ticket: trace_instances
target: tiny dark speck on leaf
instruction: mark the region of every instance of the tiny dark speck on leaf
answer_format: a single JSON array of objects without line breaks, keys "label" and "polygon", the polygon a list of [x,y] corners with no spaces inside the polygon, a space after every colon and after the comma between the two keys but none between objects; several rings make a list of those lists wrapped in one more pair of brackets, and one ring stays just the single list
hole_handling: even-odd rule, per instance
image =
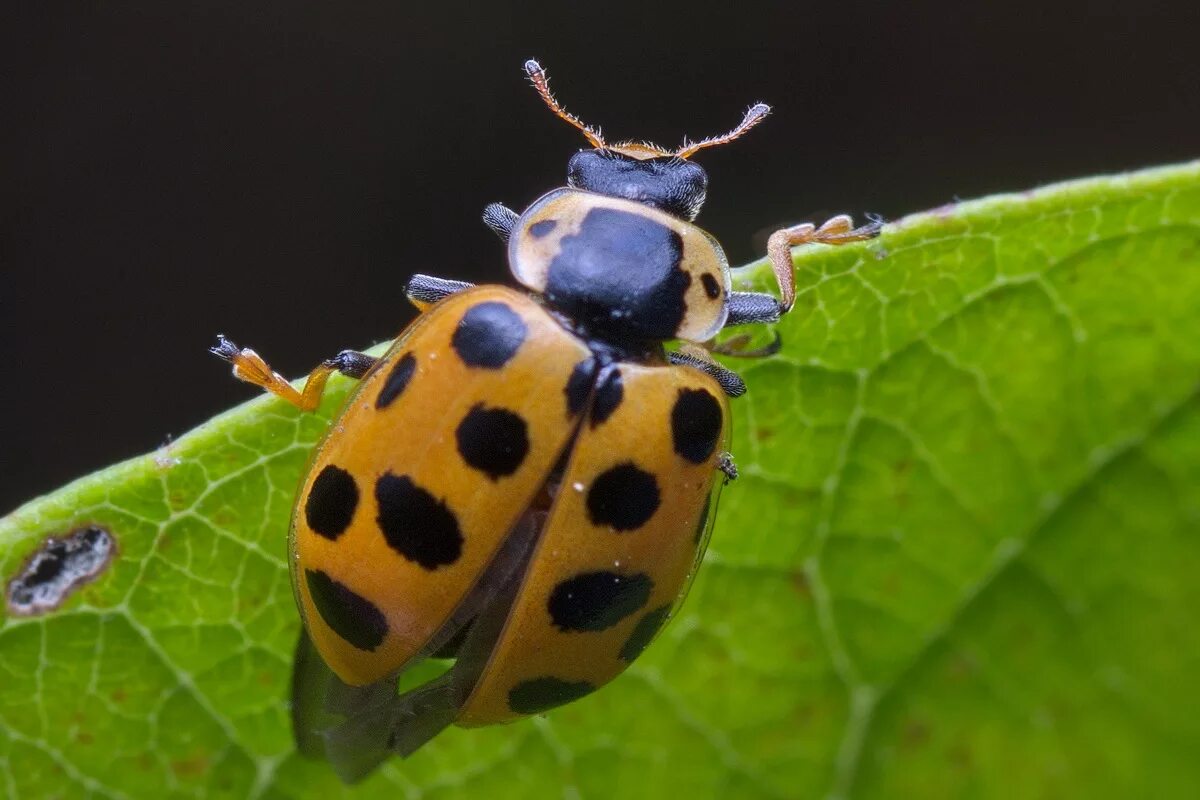
[{"label": "tiny dark speck on leaf", "polygon": [[197,750],[187,757],[170,762],[170,767],[173,773],[178,777],[184,778],[202,776],[208,772],[211,765],[209,756],[205,753]]},{"label": "tiny dark speck on leaf", "polygon": [[802,570],[795,570],[790,577],[790,582],[793,589],[806,601],[811,601],[812,597],[812,590],[809,576]]},{"label": "tiny dark speck on leaf", "polygon": [[970,748],[963,744],[959,743],[951,746],[946,750],[946,755],[949,761],[955,766],[965,770],[971,768],[973,761],[972,752]]},{"label": "tiny dark speck on leaf", "polygon": [[29,616],[39,615],[55,609],[79,586],[92,580],[108,566],[116,549],[114,537],[105,529],[95,525],[75,530],[63,537],[48,537],[27,560],[18,574],[9,581],[6,596],[8,611],[14,615]]},{"label": "tiny dark speck on leaf", "polygon": [[913,749],[918,748],[926,743],[930,737],[930,733],[929,726],[922,721],[916,720],[909,720],[904,726],[901,740],[901,744],[904,749]]}]

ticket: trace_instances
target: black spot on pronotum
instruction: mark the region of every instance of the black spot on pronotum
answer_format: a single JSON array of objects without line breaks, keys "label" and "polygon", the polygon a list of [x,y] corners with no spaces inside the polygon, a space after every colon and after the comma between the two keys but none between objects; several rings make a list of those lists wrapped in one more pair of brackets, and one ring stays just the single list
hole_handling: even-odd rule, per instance
[{"label": "black spot on pronotum", "polygon": [[618,531],[629,531],[640,527],[647,522],[658,508],[661,500],[658,484],[653,475],[639,468],[631,462],[625,462],[609,469],[597,476],[588,492],[587,505],[589,517],[594,525],[607,525]]},{"label": "black spot on pronotum", "polygon": [[305,519],[310,529],[327,539],[336,540],[350,525],[359,500],[359,491],[353,476],[348,472],[330,463],[323,468],[311,485],[308,496],[305,501]]},{"label": "black spot on pronotum", "polygon": [[417,363],[415,357],[410,351],[398,359],[390,371],[376,399],[376,409],[386,408],[402,393],[409,383],[416,369]]},{"label": "black spot on pronotum", "polygon": [[407,475],[396,475],[388,471],[376,481],[375,494],[379,509],[377,521],[387,543],[402,556],[428,570],[432,570],[455,563],[462,552],[463,539],[456,517],[446,504],[418,485]]},{"label": "black spot on pronotum", "polygon": [[704,273],[701,277],[701,282],[708,298],[716,300],[721,294],[721,288],[716,278],[711,273]]},{"label": "black spot on pronotum", "polygon": [[564,390],[566,397],[568,416],[573,418],[582,410],[591,390],[596,364],[591,357],[575,365]]},{"label": "black spot on pronotum", "polygon": [[529,442],[526,422],[520,415],[502,408],[486,408],[481,404],[475,404],[457,427],[456,436],[458,450],[465,463],[486,474],[494,480],[514,474],[524,461],[529,451]]},{"label": "black spot on pronotum", "polygon": [[13,615],[32,616],[54,610],[80,586],[96,578],[110,563],[116,549],[114,537],[104,528],[93,525],[73,531],[62,537],[47,537],[41,545],[26,561],[22,568],[10,581],[7,588],[7,608]]},{"label": "black spot on pronotum", "polygon": [[563,631],[604,631],[642,608],[649,599],[654,583],[646,574],[623,575],[608,570],[584,573],[559,583],[552,591],[547,603],[547,608],[554,625]]},{"label": "black spot on pronotum", "polygon": [[711,456],[716,447],[721,433],[722,423],[721,407],[715,396],[703,389],[680,389],[671,414],[671,426],[675,452],[692,463],[701,464]]},{"label": "black spot on pronotum", "polygon": [[522,345],[527,334],[527,326],[520,316],[504,302],[486,301],[473,306],[466,312],[456,328],[451,341],[453,347],[464,363],[470,366],[497,369],[501,367],[513,357]]},{"label": "black spot on pronotum", "polygon": [[619,657],[627,663],[634,661],[646,648],[666,622],[672,607],[668,604],[648,612],[641,618],[619,652]]},{"label": "black spot on pronotum", "polygon": [[538,714],[581,698],[594,691],[596,687],[586,681],[573,682],[547,676],[521,682],[511,689],[508,696],[510,710],[520,714]]},{"label": "black spot on pronotum", "polygon": [[647,215],[611,208],[593,208],[585,216],[578,231],[562,237],[560,249],[549,265],[545,295],[550,304],[589,328],[620,333],[624,337],[662,340],[674,338],[687,312],[685,295],[692,281],[692,274],[681,268],[684,244],[678,232]]},{"label": "black spot on pronotum", "polygon": [[372,651],[382,643],[388,631],[387,620],[378,607],[368,600],[322,571],[307,569],[305,575],[308,590],[313,603],[321,617],[334,633],[358,649]]},{"label": "black spot on pronotum", "polygon": [[620,370],[615,367],[611,367],[603,373],[598,383],[590,414],[590,421],[593,428],[605,422],[619,406],[623,398],[623,382]]},{"label": "black spot on pronotum", "polygon": [[536,238],[541,238],[552,232],[557,225],[557,221],[552,219],[545,219],[531,224],[528,230],[530,234]]}]

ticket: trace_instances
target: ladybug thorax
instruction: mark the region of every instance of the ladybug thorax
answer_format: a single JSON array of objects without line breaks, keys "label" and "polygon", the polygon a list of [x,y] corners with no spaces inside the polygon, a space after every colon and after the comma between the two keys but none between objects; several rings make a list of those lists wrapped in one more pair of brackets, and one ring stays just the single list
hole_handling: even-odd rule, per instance
[{"label": "ladybug thorax", "polygon": [[561,188],[544,195],[520,216],[509,242],[509,260],[512,273],[521,284],[543,296],[548,305],[597,335],[625,341],[682,339],[702,342],[714,336],[726,322],[730,280],[728,262],[722,249],[713,237],[694,224],[641,202],[570,188]]}]

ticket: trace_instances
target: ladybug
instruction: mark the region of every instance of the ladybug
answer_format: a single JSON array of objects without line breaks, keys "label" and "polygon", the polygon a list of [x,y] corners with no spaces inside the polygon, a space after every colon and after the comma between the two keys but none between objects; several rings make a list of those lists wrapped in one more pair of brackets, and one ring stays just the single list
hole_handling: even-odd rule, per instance
[{"label": "ladybug", "polygon": [[[303,624],[293,678],[293,722],[300,752],[328,759],[344,781],[361,779],[392,754],[409,755],[450,724],[470,727],[510,722],[581,698],[610,681],[636,659],[677,609],[703,556],[719,489],[737,474],[727,450],[730,431],[728,398],[745,393],[743,380],[711,358],[711,352],[761,357],[778,349],[712,343],[729,326],[775,322],[792,307],[795,295],[790,247],[809,242],[840,244],[875,237],[879,222],[855,229],[847,216],[777,231],[767,248],[782,295],[732,291],[728,261],[716,239],[693,223],[706,197],[707,173],[690,159],[697,151],[736,140],[768,116],[769,106],[755,103],[732,131],[670,150],[648,143],[612,143],[557,104],[542,66],[531,59],[524,69],[547,107],[584,134],[591,146],[570,158],[566,186],[552,190],[519,214],[497,203],[486,207],[482,220],[506,243],[509,267],[520,289],[415,275],[405,292],[421,313],[380,358],[345,350],[317,367],[298,391],[254,353],[220,337],[212,352],[231,363],[235,375],[312,412],[332,372],[361,380],[317,450],[296,499],[289,540],[292,581]],[[430,657],[454,659],[441,676],[398,694],[398,676]]]}]

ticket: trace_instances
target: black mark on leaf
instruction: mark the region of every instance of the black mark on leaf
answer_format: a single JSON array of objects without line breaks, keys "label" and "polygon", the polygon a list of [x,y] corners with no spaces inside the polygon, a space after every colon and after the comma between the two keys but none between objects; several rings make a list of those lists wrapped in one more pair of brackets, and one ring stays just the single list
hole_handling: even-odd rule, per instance
[{"label": "black mark on leaf", "polygon": [[7,589],[7,608],[13,615],[30,616],[44,614],[57,608],[80,586],[94,579],[108,566],[116,550],[115,540],[106,529],[93,525],[73,531],[64,537],[48,537],[27,561],[19,573],[10,580]]}]

